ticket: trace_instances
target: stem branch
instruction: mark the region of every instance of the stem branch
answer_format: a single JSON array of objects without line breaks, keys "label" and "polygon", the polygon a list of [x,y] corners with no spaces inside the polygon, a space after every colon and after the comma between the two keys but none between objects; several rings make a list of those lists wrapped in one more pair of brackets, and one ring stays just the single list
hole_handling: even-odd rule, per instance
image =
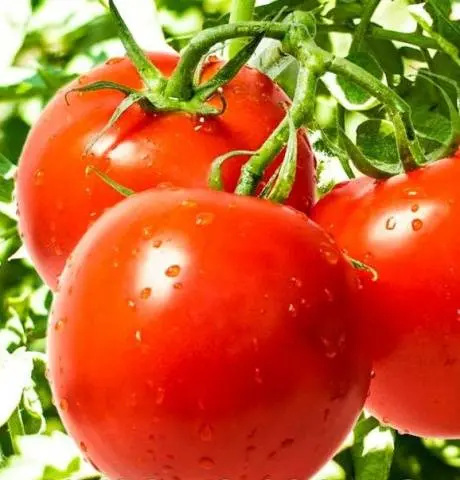
[{"label": "stem branch", "polygon": [[380,2],[380,0],[367,0],[365,4],[364,9],[362,13],[360,22],[356,28],[353,37],[352,43],[350,49],[351,52],[356,52],[361,50],[362,44],[368,31],[370,22],[374,13]]},{"label": "stem branch", "polygon": [[194,92],[194,74],[197,66],[202,58],[209,50],[214,45],[234,38],[251,37],[262,35],[279,40],[283,39],[288,31],[289,26],[284,24],[268,22],[244,22],[246,23],[224,25],[210,29],[201,31],[198,35],[193,38],[182,54],[181,59],[175,70],[168,81],[164,95],[186,101],[192,99]]}]

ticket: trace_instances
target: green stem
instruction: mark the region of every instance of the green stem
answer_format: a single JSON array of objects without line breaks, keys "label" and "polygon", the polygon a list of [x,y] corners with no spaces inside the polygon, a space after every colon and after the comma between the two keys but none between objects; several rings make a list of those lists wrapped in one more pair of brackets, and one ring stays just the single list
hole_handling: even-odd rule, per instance
[{"label": "green stem", "polygon": [[361,50],[363,42],[368,31],[370,22],[374,13],[380,2],[380,0],[367,0],[362,13],[360,22],[356,28],[353,37],[352,43],[350,49],[351,52],[357,52]]},{"label": "green stem", "polygon": [[192,39],[182,54],[181,59],[175,70],[171,76],[166,86],[165,93],[166,97],[171,97],[186,101],[191,99],[194,94],[194,75],[196,68],[202,57],[206,55],[210,48],[216,44],[235,38],[252,37],[261,35],[280,40],[284,38],[290,27],[284,24],[267,22],[246,22],[244,23],[224,25],[202,31]]},{"label": "green stem", "polygon": [[260,149],[242,168],[240,179],[236,189],[235,193],[239,195],[253,195],[264,172],[267,167],[285,146],[288,140],[290,131],[290,120],[296,129],[300,128],[311,120],[313,116],[315,103],[314,100],[318,79],[322,72],[306,65],[301,65],[298,76],[298,83],[292,107],[289,114],[290,118],[286,116]]},{"label": "green stem", "polygon": [[[370,37],[377,39],[395,41],[429,49],[441,50],[440,46],[432,39],[416,33],[410,33],[387,30],[377,26],[370,25],[364,37]],[[339,25],[318,25],[318,31],[325,33],[333,32],[342,33],[354,33],[357,29]]]},{"label": "green stem", "polygon": [[[233,0],[232,3],[230,18],[230,23],[236,23],[241,22],[253,20],[253,16],[255,7],[255,0]],[[231,42],[229,48],[229,54],[230,58],[234,57],[246,44],[245,40],[237,39]]]},{"label": "green stem", "polygon": [[7,423],[9,433],[13,450],[16,455],[20,454],[20,453],[17,441],[17,436],[24,436],[25,434],[24,426],[21,414],[18,406],[14,411]]}]

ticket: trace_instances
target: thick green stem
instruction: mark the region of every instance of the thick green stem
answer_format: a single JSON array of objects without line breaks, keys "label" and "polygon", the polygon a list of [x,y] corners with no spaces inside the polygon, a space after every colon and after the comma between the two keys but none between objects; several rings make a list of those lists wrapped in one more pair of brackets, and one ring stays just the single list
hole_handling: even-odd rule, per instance
[{"label": "thick green stem", "polygon": [[[253,20],[253,16],[255,7],[255,0],[233,0],[232,3],[230,18],[230,23],[236,23],[241,22]],[[229,54],[230,58],[234,57],[245,45],[247,43],[243,40],[239,39],[235,39],[230,43],[229,48]]]},{"label": "thick green stem", "polygon": [[246,22],[246,23],[223,25],[212,29],[204,30],[194,37],[183,52],[179,63],[168,82],[165,91],[166,96],[175,98],[186,101],[191,99],[194,94],[194,77],[195,71],[202,57],[206,55],[211,47],[217,44],[234,38],[253,37],[261,35],[280,40],[284,38],[290,27],[284,24],[267,22]]},{"label": "thick green stem", "polygon": [[287,115],[260,149],[244,166],[235,193],[239,195],[252,195],[255,191],[267,167],[286,145],[289,137],[291,120],[296,129],[300,128],[311,120],[313,116],[315,103],[314,101],[317,84],[319,76],[324,73],[304,65],[299,68],[298,83],[292,107],[289,114],[290,118]]},{"label": "thick green stem", "polygon": [[360,22],[356,28],[353,37],[352,43],[350,49],[351,52],[357,52],[361,50],[363,42],[368,31],[370,22],[374,13],[380,2],[380,0],[367,0],[365,4],[364,9],[362,13]]}]

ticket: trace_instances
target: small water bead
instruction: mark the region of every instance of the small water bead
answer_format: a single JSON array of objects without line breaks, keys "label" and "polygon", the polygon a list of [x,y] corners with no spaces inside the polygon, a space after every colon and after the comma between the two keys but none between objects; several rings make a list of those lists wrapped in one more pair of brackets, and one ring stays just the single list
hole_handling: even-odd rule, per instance
[{"label": "small water bead", "polygon": [[295,277],[291,277],[291,281],[297,288],[301,288],[303,284],[301,280]]},{"label": "small water bead", "polygon": [[201,440],[205,442],[211,442],[213,438],[213,429],[211,425],[208,424],[204,424],[200,427],[199,431],[199,435]]},{"label": "small water bead", "polygon": [[206,226],[211,224],[214,220],[215,216],[213,213],[205,212],[197,215],[196,220],[196,224],[200,226]]},{"label": "small water bead", "polygon": [[54,325],[54,329],[55,331],[59,331],[62,330],[67,320],[65,319],[67,318],[64,318],[57,320]]},{"label": "small water bead", "polygon": [[181,267],[178,265],[172,265],[167,268],[165,272],[166,276],[173,278],[178,276],[179,275],[181,271]]},{"label": "small water bead", "polygon": [[255,368],[254,377],[256,383],[261,384],[263,383],[263,381],[260,370],[259,368]]},{"label": "small water bead", "polygon": [[69,406],[68,401],[65,399],[61,399],[59,403],[59,406],[62,411],[67,411]]},{"label": "small water bead", "polygon": [[290,304],[288,310],[290,314],[294,317],[298,316],[297,315],[297,311],[296,307],[292,304]]},{"label": "small water bead", "polygon": [[193,200],[187,199],[185,201],[184,199],[181,203],[182,206],[188,208],[193,208],[197,206],[197,202]]},{"label": "small water bead", "polygon": [[144,300],[148,299],[151,295],[152,293],[152,289],[149,287],[145,287],[147,288],[143,288],[140,293],[140,298]]},{"label": "small water bead", "polygon": [[43,185],[44,181],[44,171],[43,169],[39,169],[35,172],[34,177],[34,183],[36,186],[40,186]]},{"label": "small water bead", "polygon": [[415,213],[416,212],[418,211],[420,207],[419,206],[418,204],[413,204],[411,207],[411,211]]},{"label": "small water bead", "polygon": [[414,219],[412,222],[412,228],[414,231],[418,231],[422,229],[423,225],[423,221],[419,219]]},{"label": "small water bead", "polygon": [[332,265],[336,265],[339,262],[340,256],[339,252],[331,245],[325,243],[320,246],[320,252],[322,256],[328,263]]},{"label": "small water bead", "polygon": [[156,404],[159,405],[160,405],[164,402],[165,394],[165,389],[160,387],[158,388],[157,389]]},{"label": "small water bead", "polygon": [[281,448],[283,448],[283,449],[291,447],[294,443],[295,440],[292,438],[287,438],[281,442]]},{"label": "small water bead", "polygon": [[199,465],[204,469],[206,470],[210,470],[214,468],[215,467],[215,463],[214,460],[209,457],[201,457],[199,461]]},{"label": "small water bead", "polygon": [[392,231],[390,230],[394,230],[396,226],[396,221],[394,217],[390,217],[386,220],[385,227],[386,229]]},{"label": "small water bead", "polygon": [[325,288],[324,291],[325,294],[328,302],[332,302],[334,300],[334,296],[332,292],[329,289]]},{"label": "small water bead", "polygon": [[133,300],[129,299],[128,298],[127,304],[130,309],[134,310],[136,308],[136,304]]},{"label": "small water bead", "polygon": [[175,284],[174,282],[173,288],[176,290],[181,290],[183,288],[183,284],[180,282],[176,282]]},{"label": "small water bead", "polygon": [[87,453],[88,449],[85,443],[83,442],[81,442],[79,443],[80,449],[83,453]]},{"label": "small water bead", "polygon": [[142,237],[147,240],[149,240],[153,237],[154,233],[154,228],[151,226],[147,226],[143,228],[142,233]]},{"label": "small water bead", "polygon": [[139,330],[138,329],[135,333],[135,337],[136,341],[141,342],[142,340],[142,332]]},{"label": "small water bead", "polygon": [[160,248],[163,242],[161,241],[163,240],[155,240],[152,244],[153,247],[156,248]]}]

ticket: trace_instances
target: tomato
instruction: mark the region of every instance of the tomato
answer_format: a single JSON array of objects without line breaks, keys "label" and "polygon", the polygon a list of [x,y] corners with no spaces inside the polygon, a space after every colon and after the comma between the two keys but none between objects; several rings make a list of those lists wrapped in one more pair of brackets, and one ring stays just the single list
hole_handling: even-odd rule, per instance
[{"label": "tomato", "polygon": [[331,457],[349,432],[365,401],[370,379],[370,366],[357,344],[359,331],[349,290],[357,287],[354,272],[342,256],[339,249],[322,230],[298,211],[262,200],[207,190],[169,191],[153,190],[135,195],[117,205],[99,219],[75,249],[61,277],[61,287],[53,306],[48,343],[52,385],[56,402],[67,429],[95,465],[112,479],[179,478],[183,479],[301,479],[309,477]]},{"label": "tomato", "polygon": [[[246,66],[224,89],[228,109],[221,116],[213,118],[200,118],[182,113],[157,114],[144,112],[138,105],[133,107],[87,152],[91,140],[103,129],[123,97],[119,92],[107,90],[98,92],[68,93],[73,89],[95,81],[108,80],[135,88],[141,88],[140,78],[129,60],[121,58],[112,60],[72,83],[54,98],[32,129],[21,156],[18,173],[17,192],[21,228],[26,246],[40,275],[54,290],[66,259],[90,224],[106,209],[121,200],[122,196],[109,187],[94,172],[89,174],[87,166],[94,166],[105,172],[116,181],[136,191],[144,190],[164,183],[182,187],[206,187],[210,165],[217,156],[235,150],[257,150],[285,115],[285,105],[289,99],[267,76]],[[314,164],[313,155],[305,135],[299,135],[299,156],[297,180],[288,204],[302,211],[308,211],[314,196]],[[248,156],[239,156],[228,160],[223,167],[223,178],[225,189],[232,192],[235,188],[242,164],[247,160]],[[179,60],[175,54],[157,53],[150,55],[151,60],[168,76]],[[218,70],[223,63],[214,61],[204,69],[204,79],[208,78]],[[281,156],[274,163],[265,177],[265,182],[281,160]],[[221,100],[214,99],[217,106]]]},{"label": "tomato", "polygon": [[460,193],[457,180],[460,175],[460,162],[458,158],[447,158],[413,172],[382,181],[362,178],[338,186],[315,207],[312,217],[335,237],[340,246],[351,256],[373,267],[378,272],[378,281],[373,281],[366,274],[359,295],[361,306],[368,316],[368,344],[373,351],[375,377],[371,383],[371,393],[366,407],[378,418],[403,432],[420,436],[460,438],[460,416],[458,412],[458,401],[460,393]]}]

